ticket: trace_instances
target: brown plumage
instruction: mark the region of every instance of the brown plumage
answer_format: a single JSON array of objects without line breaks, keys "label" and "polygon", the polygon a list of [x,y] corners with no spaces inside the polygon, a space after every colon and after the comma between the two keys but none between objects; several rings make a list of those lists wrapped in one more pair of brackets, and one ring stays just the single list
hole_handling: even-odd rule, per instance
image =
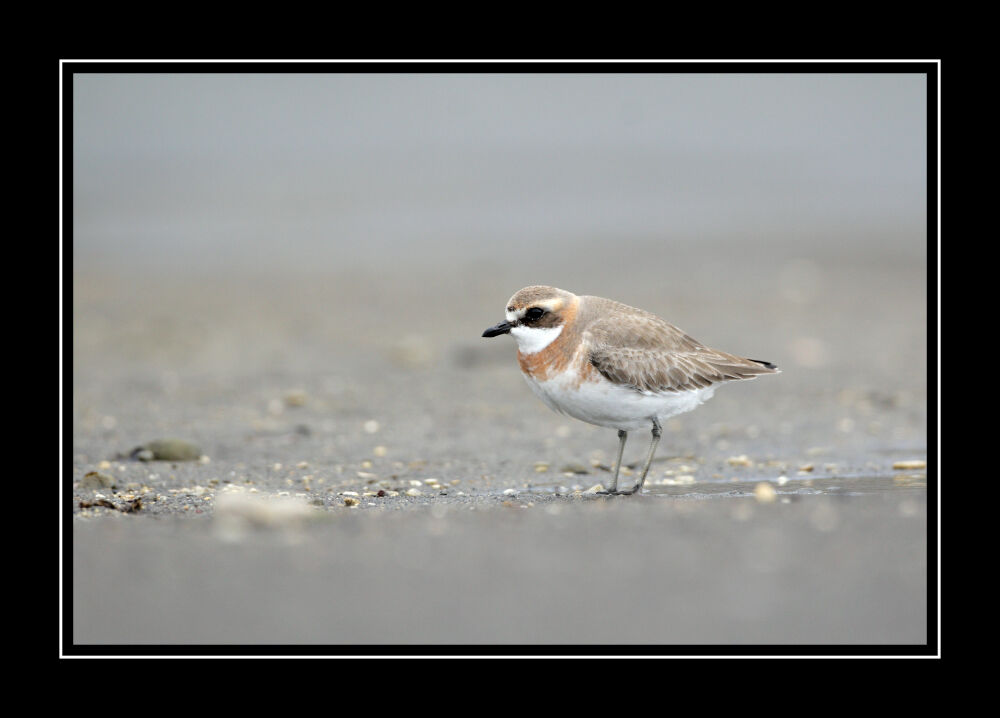
[{"label": "brown plumage", "polygon": [[589,349],[589,361],[608,380],[631,387],[639,391],[659,392],[692,390],[727,381],[752,378],[761,374],[776,373],[776,367],[716,350],[705,346],[679,329],[649,312],[600,297],[586,296],[580,298],[587,314],[598,317],[587,322],[583,337]]}]

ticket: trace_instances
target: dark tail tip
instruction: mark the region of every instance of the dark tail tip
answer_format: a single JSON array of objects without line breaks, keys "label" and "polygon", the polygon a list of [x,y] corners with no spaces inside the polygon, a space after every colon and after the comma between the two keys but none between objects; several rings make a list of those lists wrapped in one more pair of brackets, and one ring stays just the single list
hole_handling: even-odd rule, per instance
[{"label": "dark tail tip", "polygon": [[769,369],[778,369],[777,365],[767,361],[754,359],[749,360],[764,366]]}]

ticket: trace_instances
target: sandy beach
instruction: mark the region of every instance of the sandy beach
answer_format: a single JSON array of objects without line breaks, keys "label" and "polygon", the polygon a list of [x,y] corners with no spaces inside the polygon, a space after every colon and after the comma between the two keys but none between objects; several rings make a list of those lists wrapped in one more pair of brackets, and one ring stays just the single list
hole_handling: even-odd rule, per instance
[{"label": "sandy beach", "polygon": [[[324,283],[311,278],[190,282],[78,275],[75,289],[74,442],[74,638],[81,643],[653,643],[924,643],[926,636],[926,468],[894,469],[896,463],[927,459],[920,265],[844,266],[831,261],[822,267],[831,291],[822,297],[828,326],[808,328],[829,343],[830,355],[815,367],[795,354],[797,305],[759,296],[722,307],[739,277],[726,277],[697,297],[680,298],[685,329],[718,345],[780,362],[783,374],[724,387],[700,409],[669,421],[643,497],[600,497],[586,491],[606,480],[616,444],[614,433],[553,414],[536,400],[519,374],[510,337],[485,341],[478,334],[495,321],[516,281],[464,296],[451,322],[421,321],[418,315],[462,293],[467,274],[455,272],[452,285],[381,275]],[[163,436],[196,443],[201,461],[143,461],[128,458],[134,449]],[[891,286],[891,318],[911,311],[911,323],[866,317],[862,308],[884,299]],[[78,488],[92,470],[114,478],[114,490]],[[762,257],[751,273],[770,284],[783,267]],[[625,463],[640,461],[648,438],[636,433],[627,447]],[[657,307],[648,288],[633,300],[670,317],[668,301]],[[80,509],[99,495],[116,505]],[[282,514],[277,502],[297,502],[300,510]],[[119,509],[138,497],[142,509],[127,514]]]}]

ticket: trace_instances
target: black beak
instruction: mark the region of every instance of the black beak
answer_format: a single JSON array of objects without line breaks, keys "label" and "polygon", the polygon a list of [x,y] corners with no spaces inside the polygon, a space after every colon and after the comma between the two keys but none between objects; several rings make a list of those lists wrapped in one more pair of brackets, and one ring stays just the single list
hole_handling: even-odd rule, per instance
[{"label": "black beak", "polygon": [[509,333],[512,325],[505,321],[486,329],[483,333],[481,337],[492,337]]}]

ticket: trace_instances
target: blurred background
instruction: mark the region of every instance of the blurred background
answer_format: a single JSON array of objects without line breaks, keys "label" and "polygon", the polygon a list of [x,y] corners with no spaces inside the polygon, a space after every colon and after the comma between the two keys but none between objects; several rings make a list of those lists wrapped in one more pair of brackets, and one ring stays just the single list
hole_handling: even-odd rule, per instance
[{"label": "blurred background", "polygon": [[[487,492],[522,486],[539,459],[556,464],[612,455],[614,433],[555,416],[531,395],[516,369],[512,341],[480,339],[482,330],[500,320],[507,299],[522,286],[541,283],[608,297],[654,312],[712,347],[777,363],[784,373],[719,392],[709,405],[672,423],[660,452],[695,455],[709,468],[697,480],[729,481],[734,453],[757,457],[745,480],[772,479],[786,466],[816,463],[813,476],[891,476],[891,461],[926,453],[927,257],[927,84],[923,73],[775,74],[658,74],[351,74],[332,64],[330,74],[170,74],[75,74],[73,77],[72,217],[74,474],[159,435],[195,438],[212,459],[212,475],[253,475],[260,467],[308,459],[317,475],[335,467],[384,474],[419,460],[435,475],[461,477]],[[921,604],[890,631],[881,617],[824,624],[836,636],[908,638],[923,635]],[[97,582],[81,595],[80,625],[112,627],[123,613],[101,622],[110,600]],[[912,557],[906,591],[923,581],[920,552]],[[872,575],[901,562],[896,554],[871,567]],[[644,451],[645,437],[629,444],[627,459]],[[83,565],[112,555],[97,547]],[[372,458],[373,443],[389,449],[384,459]],[[723,624],[704,614],[704,630]],[[876,600],[898,599],[890,586]],[[764,586],[759,605],[772,605]]]},{"label": "blurred background", "polygon": [[[75,75],[73,122],[73,264],[78,298],[108,291],[155,314],[171,314],[171,305],[145,295],[157,278],[188,296],[248,277],[247,300],[270,303],[294,325],[295,310],[334,300],[326,293],[334,283],[350,308],[325,306],[333,314],[357,314],[372,334],[424,336],[429,345],[469,334],[495,319],[478,308],[498,307],[521,286],[540,282],[645,306],[702,339],[713,328],[722,342],[760,306],[797,314],[780,328],[781,345],[752,349],[811,370],[854,361],[855,314],[831,309],[853,299],[886,318],[889,328],[923,328],[926,196],[926,83],[922,74],[522,74],[199,74],[179,74]],[[689,305],[712,305],[712,324],[688,326]],[[175,308],[176,320],[188,326],[188,337],[203,331],[196,312]],[[891,360],[871,350],[865,360],[891,374]],[[909,336],[905,349],[919,363],[924,353],[918,339]],[[142,288],[110,287],[108,273]],[[252,357],[257,351],[247,337],[234,337]],[[233,340],[217,327],[199,335]],[[291,276],[293,287],[267,284]]]},{"label": "blurred background", "polygon": [[75,257],[82,263],[134,263],[177,270],[190,267],[314,269],[399,268],[416,262],[423,270],[440,262],[490,262],[494,270],[518,265],[530,272],[529,255],[563,253],[581,241],[604,248],[602,259],[627,260],[615,252],[616,243],[791,243],[807,254],[811,245],[836,242],[857,250],[877,241],[887,252],[922,246],[926,200],[926,85],[923,75],[449,74],[209,75],[76,75],[74,78]]}]

